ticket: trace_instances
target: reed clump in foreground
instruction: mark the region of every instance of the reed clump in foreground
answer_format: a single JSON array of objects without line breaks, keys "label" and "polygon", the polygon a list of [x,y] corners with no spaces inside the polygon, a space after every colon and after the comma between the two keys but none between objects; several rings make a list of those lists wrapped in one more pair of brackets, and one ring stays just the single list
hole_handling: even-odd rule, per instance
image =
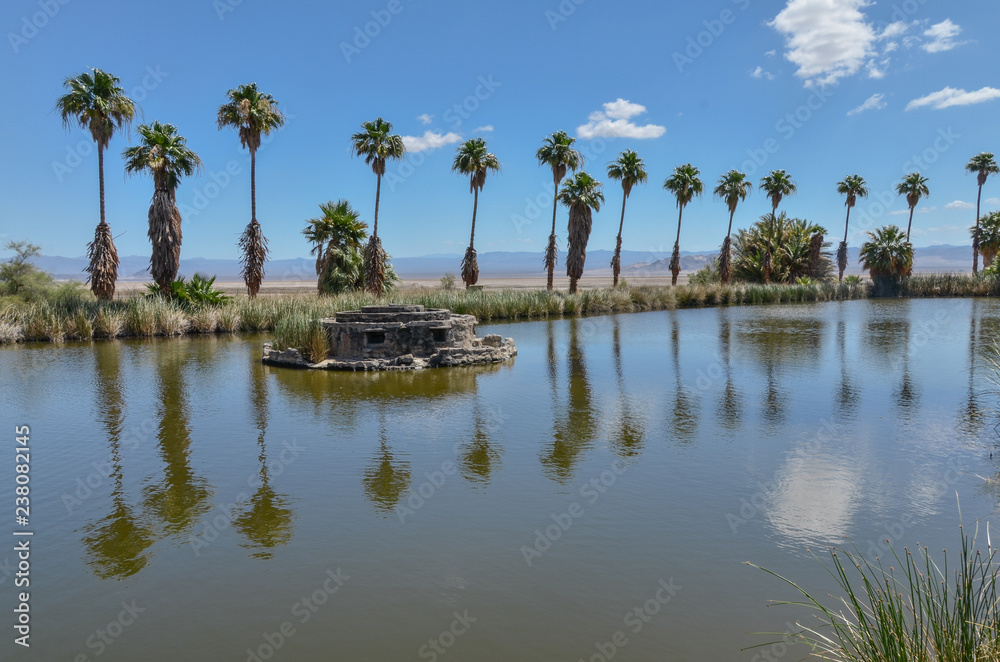
[{"label": "reed clump in foreground", "polygon": [[905,548],[901,558],[890,546],[892,557],[888,569],[880,560],[868,561],[857,548],[831,550],[832,566],[824,565],[834,578],[842,592],[835,607],[828,607],[796,583],[769,570],[763,569],[793,587],[804,596],[805,600],[775,603],[805,607],[815,612],[819,622],[814,626],[800,625],[800,631],[784,633],[788,638],[807,644],[812,650],[812,657],[829,660],[860,662],[995,662],[1000,659],[1000,608],[997,591],[999,567],[987,530],[987,550],[977,549],[975,534],[971,539],[960,526],[961,544],[956,565],[951,566],[945,549],[940,566],[927,547],[918,547],[916,554]]},{"label": "reed clump in foreground", "polygon": [[[86,291],[71,288],[58,295],[26,302],[10,297],[0,299],[0,342],[87,340],[93,338],[170,336],[205,333],[275,333],[277,346],[301,346],[301,339],[316,335],[313,320],[380,302],[374,296],[360,291],[329,296],[303,295],[254,298],[239,297],[215,305],[185,303],[159,297],[140,297],[99,302]],[[573,294],[543,290],[397,290],[390,299],[396,303],[420,304],[430,308],[447,308],[458,314],[474,314],[481,322],[536,319],[574,315],[592,315],[715,306],[799,303],[866,299],[873,295],[868,281],[843,282],[770,285],[740,283],[682,285],[677,287],[649,286],[586,290]],[[946,296],[992,296],[1000,294],[996,277],[950,276],[914,276],[900,283],[898,296],[915,297]]]}]

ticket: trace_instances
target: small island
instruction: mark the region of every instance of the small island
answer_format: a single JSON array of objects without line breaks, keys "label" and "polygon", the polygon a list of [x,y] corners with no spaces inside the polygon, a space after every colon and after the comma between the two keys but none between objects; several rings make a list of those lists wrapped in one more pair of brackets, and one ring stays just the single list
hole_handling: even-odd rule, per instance
[{"label": "small island", "polygon": [[314,369],[359,371],[384,370],[405,370],[505,362],[517,354],[513,339],[493,334],[478,339],[475,334],[476,316],[458,314],[442,309],[426,309],[421,305],[390,304],[364,307],[359,311],[337,312],[335,317],[321,320],[329,341],[330,351],[324,360],[314,363],[307,361],[299,350],[292,348],[277,350],[269,343],[265,343],[262,360],[265,364]]}]

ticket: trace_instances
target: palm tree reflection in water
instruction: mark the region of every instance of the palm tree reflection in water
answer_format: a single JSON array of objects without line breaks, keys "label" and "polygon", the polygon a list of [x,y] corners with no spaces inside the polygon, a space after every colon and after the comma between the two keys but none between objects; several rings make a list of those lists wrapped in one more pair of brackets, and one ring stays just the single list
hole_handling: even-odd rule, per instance
[{"label": "palm tree reflection in water", "polygon": [[87,562],[99,578],[124,579],[142,570],[149,563],[150,555],[147,550],[156,541],[153,532],[143,518],[136,515],[125,499],[121,438],[124,427],[125,404],[122,396],[123,388],[121,377],[119,348],[118,343],[101,343],[94,346],[96,406],[109,443],[110,451],[110,477],[112,481],[112,507],[108,515],[83,527],[83,542],[87,555]]}]

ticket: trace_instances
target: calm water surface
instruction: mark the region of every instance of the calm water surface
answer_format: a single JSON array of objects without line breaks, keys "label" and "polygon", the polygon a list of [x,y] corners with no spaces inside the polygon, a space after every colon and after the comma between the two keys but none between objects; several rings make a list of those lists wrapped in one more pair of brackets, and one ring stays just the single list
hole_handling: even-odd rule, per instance
[{"label": "calm water surface", "polygon": [[[32,428],[32,648],[22,652],[7,626],[0,658],[49,660],[472,660],[481,662],[519,660],[755,660],[758,631],[782,631],[795,612],[766,602],[791,596],[784,586],[744,561],[778,570],[824,595],[833,587],[811,552],[849,539],[874,558],[878,540],[956,547],[958,493],[965,523],[988,522],[1000,495],[981,478],[995,475],[996,405],[984,351],[1000,329],[1000,305],[993,301],[927,300],[677,311],[480,327],[515,338],[520,354],[510,365],[389,374],[316,373],[265,367],[258,362],[262,338],[224,337],[3,348],[0,354],[8,448],[17,424]],[[14,609],[13,551],[0,553],[3,611]],[[13,502],[13,471],[6,471],[0,495]]]}]

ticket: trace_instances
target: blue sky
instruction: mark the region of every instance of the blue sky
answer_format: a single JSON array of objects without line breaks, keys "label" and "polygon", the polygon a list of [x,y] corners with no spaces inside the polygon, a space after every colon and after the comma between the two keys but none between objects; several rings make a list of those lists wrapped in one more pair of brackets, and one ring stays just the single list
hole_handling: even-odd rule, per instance
[{"label": "blue sky", "polygon": [[[624,149],[635,149],[646,162],[651,181],[629,197],[624,248],[653,254],[671,250],[677,215],[673,199],[660,187],[675,165],[690,162],[700,169],[708,192],[685,210],[681,249],[714,250],[721,242],[729,216],[724,203],[708,194],[720,175],[733,167],[748,172],[755,183],[772,168],[786,169],[799,187],[780,209],[843,233],[844,202],[834,185],[849,173],[865,176],[874,194],[853,211],[850,244],[859,245],[865,228],[906,221],[906,203],[891,191],[906,172],[918,170],[928,177],[931,194],[914,215],[914,245],[966,243],[975,215],[976,178],[962,169],[980,151],[999,151],[1000,74],[994,45],[1000,18],[994,1],[862,0],[712,0],[695,3],[509,0],[502,3],[423,3],[410,0],[269,3],[262,0],[177,0],[169,4],[78,0],[7,0],[0,9],[0,55],[9,95],[0,108],[3,124],[1,239],[26,239],[42,245],[44,254],[81,256],[98,220],[97,155],[87,132],[63,129],[53,108],[65,78],[95,66],[115,74],[142,108],[144,119],[174,123],[206,164],[203,173],[183,182],[177,194],[184,218],[184,256],[236,258],[236,240],[249,219],[249,158],[233,130],[218,131],[214,116],[228,89],[253,81],[276,98],[289,120],[257,153],[258,214],[276,259],[308,255],[301,230],[323,200],[346,198],[371,222],[376,177],[349,149],[349,137],[363,121],[382,116],[407,138],[407,161],[390,165],[383,187],[379,229],[388,252],[397,256],[463,252],[473,207],[467,181],[449,170],[457,141],[482,136],[503,164],[502,175],[490,176],[480,197],[477,249],[543,252],[551,221],[551,176],[533,157],[544,136],[561,129],[577,137],[589,172],[605,183],[606,206],[596,215],[590,248],[613,249],[621,205],[621,187],[606,177],[606,164]],[[130,142],[125,134],[114,137],[106,161],[107,213],[121,255],[147,254],[146,213],[153,186],[147,177],[125,178],[120,153]],[[735,227],[747,226],[770,207],[757,188],[736,214]],[[1000,177],[992,177],[983,189],[984,211],[1000,208]],[[564,246],[566,214],[562,209],[556,229]]]}]

